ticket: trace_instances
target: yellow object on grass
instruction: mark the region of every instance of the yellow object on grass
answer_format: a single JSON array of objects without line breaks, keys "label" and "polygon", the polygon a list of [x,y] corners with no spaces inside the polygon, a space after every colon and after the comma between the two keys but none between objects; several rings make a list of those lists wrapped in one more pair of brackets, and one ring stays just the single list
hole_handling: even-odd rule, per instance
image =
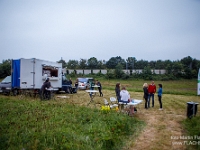
[{"label": "yellow object on grass", "polygon": [[116,109],[117,112],[119,110],[117,106]]},{"label": "yellow object on grass", "polygon": [[101,110],[110,110],[110,107],[108,106],[101,106]]},{"label": "yellow object on grass", "polygon": [[[111,109],[109,106],[101,106],[101,110],[104,111],[110,111]],[[119,110],[117,106],[114,110],[113,108],[112,110],[118,111]]]}]

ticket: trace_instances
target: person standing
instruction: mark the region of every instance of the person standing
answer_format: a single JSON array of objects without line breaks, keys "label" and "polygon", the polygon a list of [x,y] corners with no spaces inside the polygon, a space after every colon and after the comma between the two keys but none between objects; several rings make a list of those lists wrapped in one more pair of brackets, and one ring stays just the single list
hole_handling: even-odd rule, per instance
[{"label": "person standing", "polygon": [[154,95],[156,92],[156,84],[155,86],[154,81],[152,81],[150,85],[148,87],[148,107],[150,107],[150,100],[152,96],[152,107],[154,107]]},{"label": "person standing", "polygon": [[[95,84],[93,80],[92,79],[89,83],[90,87],[90,90],[94,90],[94,86]],[[92,91],[90,94],[90,97],[92,97]]]},{"label": "person standing", "polygon": [[72,79],[70,77],[69,82],[72,86]]},{"label": "person standing", "polygon": [[77,93],[78,87],[78,78],[77,78],[74,85],[75,86],[75,90],[74,93]]},{"label": "person standing", "polygon": [[149,108],[147,107],[148,97],[148,85],[149,84],[145,83],[143,85],[143,90],[144,94],[143,98],[145,99],[145,109]]},{"label": "person standing", "polygon": [[90,90],[94,90],[94,87],[95,83],[92,79],[91,81],[89,81]]},{"label": "person standing", "polygon": [[102,96],[103,98],[103,94],[101,90],[102,90],[102,86],[100,82],[97,80],[96,83],[98,87],[99,85],[98,89],[100,94],[100,98]]},{"label": "person standing", "polygon": [[121,99],[120,94],[120,83],[117,83],[115,89],[115,91],[118,102],[120,102]]},{"label": "person standing", "polygon": [[160,106],[159,110],[162,110],[162,84],[158,84],[159,87],[157,93],[158,91],[158,98]]}]

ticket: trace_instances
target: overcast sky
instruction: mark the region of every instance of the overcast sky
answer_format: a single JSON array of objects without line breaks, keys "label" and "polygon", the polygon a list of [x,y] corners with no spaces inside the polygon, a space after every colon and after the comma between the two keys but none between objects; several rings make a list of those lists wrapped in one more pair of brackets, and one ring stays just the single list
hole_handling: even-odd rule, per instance
[{"label": "overcast sky", "polygon": [[134,57],[138,60],[173,60],[179,60],[188,56],[200,60],[200,0],[0,0],[0,62],[7,59],[34,58],[55,61],[62,59],[66,61],[73,60],[88,59],[95,56],[98,60],[108,60],[112,57],[120,56],[124,59],[130,57]]}]

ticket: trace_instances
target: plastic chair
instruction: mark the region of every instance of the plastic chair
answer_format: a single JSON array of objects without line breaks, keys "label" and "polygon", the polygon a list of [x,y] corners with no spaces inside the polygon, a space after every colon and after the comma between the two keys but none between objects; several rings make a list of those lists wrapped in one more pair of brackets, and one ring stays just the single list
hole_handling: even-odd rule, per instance
[{"label": "plastic chair", "polygon": [[110,100],[112,104],[115,103],[117,103],[117,99],[114,97],[110,97]]},{"label": "plastic chair", "polygon": [[110,101],[111,103],[110,107],[113,108],[114,107],[118,107],[117,100],[115,97],[110,97]]},{"label": "plastic chair", "polygon": [[118,104],[108,104],[110,103],[106,100],[108,99],[104,99],[104,104],[110,107],[110,109],[115,108],[113,107],[118,107]]},{"label": "plastic chair", "polygon": [[108,101],[106,100],[108,99],[104,99],[104,103],[105,105],[109,105]]}]

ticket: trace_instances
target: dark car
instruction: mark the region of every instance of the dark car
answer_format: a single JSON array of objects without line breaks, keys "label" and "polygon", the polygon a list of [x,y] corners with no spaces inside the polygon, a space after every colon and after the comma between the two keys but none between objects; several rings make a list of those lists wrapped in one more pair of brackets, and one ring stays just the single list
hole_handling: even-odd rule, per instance
[{"label": "dark car", "polygon": [[4,94],[9,95],[11,91],[11,76],[8,76],[0,82],[0,93]]},{"label": "dark car", "polygon": [[70,82],[65,76],[66,75],[62,75],[62,91],[65,91],[67,93],[71,93],[71,90],[72,86]]},{"label": "dark car", "polygon": [[64,92],[72,94],[75,93],[77,93],[77,91],[76,87],[72,86],[71,82],[69,82],[71,81],[67,79],[65,75],[62,75],[62,91],[66,91]]}]

